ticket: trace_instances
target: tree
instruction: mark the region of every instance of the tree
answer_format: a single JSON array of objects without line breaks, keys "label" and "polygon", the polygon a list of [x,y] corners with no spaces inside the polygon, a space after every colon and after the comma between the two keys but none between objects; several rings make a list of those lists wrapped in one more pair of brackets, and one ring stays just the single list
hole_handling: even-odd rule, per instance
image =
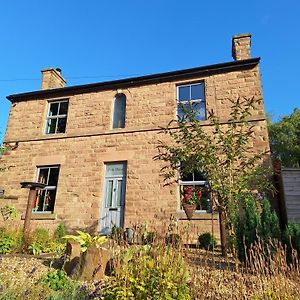
[{"label": "tree", "polygon": [[204,173],[209,182],[214,207],[219,213],[222,250],[223,255],[226,255],[227,241],[227,233],[233,230],[232,224],[234,217],[238,210],[239,202],[243,195],[250,191],[254,188],[260,190],[270,187],[266,168],[261,166],[266,157],[267,151],[258,152],[253,150],[250,142],[254,139],[253,130],[253,126],[247,121],[259,100],[244,98],[239,98],[235,101],[232,101],[231,111],[227,123],[222,123],[218,117],[212,112],[209,113],[210,126],[202,126],[200,122],[195,119],[195,111],[193,108],[189,111],[183,108],[184,112],[183,116],[176,120],[171,121],[167,127],[162,131],[171,138],[171,143],[166,141],[160,142],[159,149],[159,154],[154,158],[164,161],[165,165],[161,171],[167,184],[171,184],[176,180],[180,165],[182,166],[180,170],[180,174],[188,174],[196,170]]},{"label": "tree", "polygon": [[272,123],[270,120],[268,126],[270,143],[272,154],[273,159],[279,160],[283,166],[288,167],[300,167],[300,113],[299,109],[295,108],[293,112],[290,116],[285,116],[281,118],[278,122]]}]

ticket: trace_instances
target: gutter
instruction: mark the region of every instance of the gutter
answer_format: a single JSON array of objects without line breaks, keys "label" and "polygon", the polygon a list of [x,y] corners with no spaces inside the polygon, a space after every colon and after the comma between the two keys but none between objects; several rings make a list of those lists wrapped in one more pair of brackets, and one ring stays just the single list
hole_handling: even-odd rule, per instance
[{"label": "gutter", "polygon": [[40,90],[31,92],[10,95],[6,97],[12,103],[21,101],[30,100],[37,98],[45,98],[49,96],[64,96],[72,94],[86,93],[98,91],[137,86],[156,83],[160,83],[168,81],[172,81],[217,73],[221,73],[253,67],[259,63],[261,57],[223,63],[175,71],[168,72],[136,77],[117,80],[73,86],[68,87],[44,90]]}]

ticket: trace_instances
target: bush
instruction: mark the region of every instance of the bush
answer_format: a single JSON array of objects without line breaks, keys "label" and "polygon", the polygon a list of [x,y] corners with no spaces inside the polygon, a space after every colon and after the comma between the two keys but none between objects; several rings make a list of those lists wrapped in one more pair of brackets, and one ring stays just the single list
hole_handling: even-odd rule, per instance
[{"label": "bush", "polygon": [[43,228],[38,228],[33,231],[31,239],[33,243],[34,242],[41,244],[43,246],[47,244],[47,243],[50,239],[49,235],[49,231],[47,229]]},{"label": "bush", "polygon": [[76,231],[78,235],[66,235],[62,238],[66,240],[70,239],[79,242],[81,247],[81,252],[85,252],[90,246],[96,244],[96,245],[100,245],[104,244],[107,240],[108,239],[104,236],[92,236],[88,233],[86,233],[78,230]]},{"label": "bush", "polygon": [[23,231],[21,230],[17,230],[11,231],[4,229],[3,228],[0,232],[0,253],[4,254],[7,253],[14,252],[18,252],[22,250],[24,242],[24,238]]},{"label": "bush", "polygon": [[215,237],[210,233],[209,232],[201,234],[198,238],[198,241],[201,248],[203,248],[207,250],[211,250],[216,247],[216,243],[217,244]]},{"label": "bush", "polygon": [[28,249],[30,254],[37,255],[41,254],[41,253],[45,251],[43,251],[44,247],[41,243],[37,241],[33,241],[29,246]]},{"label": "bush", "polygon": [[245,248],[247,252],[258,240],[262,245],[264,249],[265,244],[270,244],[271,241],[281,241],[281,233],[279,225],[279,221],[276,213],[271,211],[270,204],[267,199],[263,199],[261,209],[260,208],[258,201],[253,194],[247,196],[244,200],[245,205],[243,210],[238,215],[235,222],[236,242],[236,248],[238,256],[240,260],[244,261],[246,257]]},{"label": "bush", "polygon": [[96,296],[104,296],[104,299],[173,299],[190,300],[188,281],[189,277],[187,266],[178,249],[161,245],[146,245],[133,247],[123,250],[121,254],[114,258],[114,276],[110,277],[107,285],[103,291],[103,295]]},{"label": "bush", "polygon": [[4,236],[2,236],[0,240],[0,253],[2,254],[6,254],[11,252],[13,247],[15,243],[15,242],[12,236],[6,235]]},{"label": "bush", "polygon": [[123,230],[122,228],[115,225],[112,228],[111,232],[109,237],[112,239],[117,240],[115,241],[119,242],[123,240]]},{"label": "bush", "polygon": [[297,224],[292,222],[290,223],[289,223],[284,233],[283,238],[283,243],[286,245],[289,258],[287,259],[291,260],[292,256],[292,250],[294,249],[296,250],[298,255],[298,259],[300,259],[300,226]]},{"label": "bush", "polygon": [[54,240],[55,238],[58,242],[62,242],[63,239],[62,239],[66,234],[66,228],[64,224],[62,223],[60,223],[56,229],[54,233]]},{"label": "bush", "polygon": [[65,289],[69,284],[70,286],[70,280],[67,276],[66,272],[63,270],[56,270],[52,269],[47,272],[42,280],[42,283],[46,286],[50,287],[53,291],[61,290]]}]

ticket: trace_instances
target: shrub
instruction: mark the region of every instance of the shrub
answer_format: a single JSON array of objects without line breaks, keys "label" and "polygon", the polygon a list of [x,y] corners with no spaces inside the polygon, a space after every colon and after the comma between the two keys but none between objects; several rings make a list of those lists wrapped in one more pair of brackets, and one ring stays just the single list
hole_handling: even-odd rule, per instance
[{"label": "shrub", "polygon": [[247,199],[244,199],[245,206],[243,210],[239,213],[236,219],[235,225],[236,239],[236,248],[239,259],[244,261],[246,257],[245,250],[249,250],[255,243],[259,241],[263,247],[273,241],[281,241],[281,234],[279,225],[279,221],[276,213],[271,211],[270,204],[267,199],[263,199],[260,212],[259,204],[254,196],[255,195],[247,195]]},{"label": "shrub", "polygon": [[120,242],[123,238],[122,233],[123,235],[123,230],[122,228],[115,225],[112,228],[111,232],[109,237],[112,239],[116,240],[116,241]]},{"label": "shrub", "polygon": [[178,299],[187,300],[191,299],[188,285],[189,275],[186,264],[178,249],[161,245],[146,245],[128,248],[122,251],[118,256],[114,258],[115,262],[114,276],[110,277],[107,285],[103,292],[104,299]]},{"label": "shrub", "polygon": [[67,240],[70,239],[72,239],[80,243],[81,247],[81,252],[85,252],[91,245],[95,244],[100,245],[104,244],[107,240],[108,239],[104,236],[92,236],[88,233],[83,232],[78,230],[79,231],[75,231],[79,234],[77,236],[73,235],[65,235],[63,238]]},{"label": "shrub", "polygon": [[17,252],[22,250],[24,242],[24,238],[23,231],[21,230],[17,230],[11,231],[4,229],[3,228],[0,232],[0,253],[5,254],[3,253]]},{"label": "shrub", "polygon": [[42,283],[46,286],[50,287],[53,291],[61,290],[65,289],[70,283],[70,279],[68,278],[66,273],[64,270],[60,270],[50,269],[45,275],[43,279],[42,277]]},{"label": "shrub", "polygon": [[44,247],[41,243],[37,241],[33,241],[29,246],[28,248],[29,252],[30,253],[34,255],[38,255],[42,253],[44,248]]},{"label": "shrub", "polygon": [[12,236],[6,235],[5,235],[0,238],[0,253],[2,254],[6,254],[11,252],[15,243],[15,242]]},{"label": "shrub", "polygon": [[216,247],[216,243],[217,243],[215,238],[211,233],[207,232],[202,234],[198,237],[198,241],[201,248],[203,248],[207,250],[211,250]]},{"label": "shrub", "polygon": [[283,235],[283,242],[287,247],[288,257],[290,261],[292,257],[292,250],[294,249],[297,251],[298,259],[300,259],[300,226],[297,224],[293,222],[292,222],[290,223],[289,223]]},{"label": "shrub", "polygon": [[66,248],[66,244],[61,242],[55,241],[55,240],[47,243],[47,245],[43,248],[43,252],[48,253],[55,253],[60,256],[64,254]]},{"label": "shrub", "polygon": [[49,235],[49,231],[47,229],[43,228],[38,228],[34,230],[32,234],[32,242],[36,242],[44,246],[44,245],[48,244],[47,243],[50,239]]},{"label": "shrub", "polygon": [[63,238],[66,234],[66,228],[64,224],[62,223],[60,223],[56,229],[54,233],[54,237],[57,241],[61,242]]}]

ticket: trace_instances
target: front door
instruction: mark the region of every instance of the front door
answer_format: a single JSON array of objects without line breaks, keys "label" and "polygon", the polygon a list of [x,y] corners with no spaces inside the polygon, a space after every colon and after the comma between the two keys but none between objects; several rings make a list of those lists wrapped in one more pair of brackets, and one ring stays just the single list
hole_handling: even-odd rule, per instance
[{"label": "front door", "polygon": [[104,195],[102,203],[102,208],[100,224],[100,234],[109,234],[111,231],[113,226],[119,227],[123,227],[124,215],[125,194],[126,180],[126,165],[125,161],[120,163],[109,163],[105,164],[105,174],[104,191]]}]

